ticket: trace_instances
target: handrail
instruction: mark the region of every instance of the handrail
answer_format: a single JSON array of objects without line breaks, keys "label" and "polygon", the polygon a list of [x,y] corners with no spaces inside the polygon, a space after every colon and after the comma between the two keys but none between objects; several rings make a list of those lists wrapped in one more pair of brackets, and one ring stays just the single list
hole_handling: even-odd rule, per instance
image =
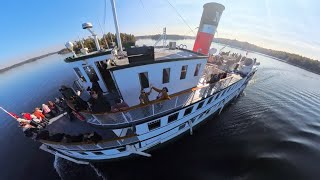
[{"label": "handrail", "polygon": [[[126,112],[140,108],[146,107],[157,103],[167,101],[167,99],[157,99],[155,100],[149,101],[149,103],[147,104],[140,104],[129,107],[128,109],[116,112],[111,112],[97,113],[93,113],[89,111],[85,110],[79,112],[84,113],[92,115],[100,115],[111,114],[115,114],[123,112],[125,113]],[[182,95],[183,94],[184,94],[196,91],[205,87],[209,86],[211,84],[207,84],[199,87],[193,87],[193,88],[182,91],[179,92],[171,95],[169,95],[171,99],[172,98]],[[231,76],[225,78],[220,80],[219,82],[225,81],[226,80],[230,78],[234,78]]]}]

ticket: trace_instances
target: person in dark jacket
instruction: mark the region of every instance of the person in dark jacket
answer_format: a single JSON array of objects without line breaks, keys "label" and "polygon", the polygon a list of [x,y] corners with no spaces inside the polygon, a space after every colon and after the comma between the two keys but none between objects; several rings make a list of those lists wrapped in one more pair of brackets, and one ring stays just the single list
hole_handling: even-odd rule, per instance
[{"label": "person in dark jacket", "polygon": [[107,101],[106,100],[103,96],[99,95],[97,92],[93,91],[92,90],[91,97],[88,101],[89,104],[90,102],[92,112],[97,113],[101,113],[110,112],[111,108],[110,103]]},{"label": "person in dark jacket", "polygon": [[71,88],[64,85],[63,84],[59,90],[64,98],[68,100],[75,97],[76,96],[75,92]]},{"label": "person in dark jacket", "polygon": [[220,77],[218,74],[211,74],[211,77],[209,81],[206,82],[209,84],[208,88],[206,92],[207,95],[211,95],[212,90],[215,86],[218,81],[219,83]]}]

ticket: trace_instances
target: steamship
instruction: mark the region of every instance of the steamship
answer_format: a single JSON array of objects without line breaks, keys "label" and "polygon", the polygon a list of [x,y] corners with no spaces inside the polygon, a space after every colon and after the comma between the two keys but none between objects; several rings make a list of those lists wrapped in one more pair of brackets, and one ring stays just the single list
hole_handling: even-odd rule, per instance
[{"label": "steamship", "polygon": [[[62,158],[81,164],[87,164],[93,161],[100,161],[135,156],[153,157],[151,150],[185,133],[192,135],[195,127],[202,122],[210,119],[209,117],[222,112],[225,106],[240,95],[257,70],[256,62],[250,58],[242,57],[240,61],[229,55],[216,55],[215,50],[210,48],[217,27],[225,7],[217,3],[209,3],[205,4],[196,40],[192,51],[179,46],[174,42],[170,42],[169,45],[133,47],[124,49],[122,47],[114,0],[112,0],[112,8],[117,35],[118,47],[111,49],[104,49],[100,47],[97,36],[93,30],[91,22],[82,24],[83,29],[89,30],[95,41],[97,51],[89,53],[87,48],[83,47],[77,55],[73,50],[73,43],[69,42],[65,46],[73,52],[65,61],[72,67],[77,78],[71,86],[75,94],[81,91],[80,97],[86,101],[90,95],[90,90],[86,87],[92,87],[93,83],[98,83],[102,91],[102,96],[110,106],[114,105],[119,98],[128,104],[128,108],[115,112],[96,112],[89,110],[77,111],[84,121],[71,121],[65,116],[57,116],[46,128],[50,134],[64,134],[72,136],[94,132],[100,136],[99,141],[55,141],[48,139],[38,139],[42,144],[40,149]],[[139,98],[142,90],[149,91],[152,86],[161,89],[165,87],[168,91],[169,99],[157,99],[158,93],[151,92],[149,96],[150,102],[141,105]],[[210,83],[210,78],[221,73],[225,76],[216,82]],[[215,60],[223,58],[220,64],[214,64]]]}]

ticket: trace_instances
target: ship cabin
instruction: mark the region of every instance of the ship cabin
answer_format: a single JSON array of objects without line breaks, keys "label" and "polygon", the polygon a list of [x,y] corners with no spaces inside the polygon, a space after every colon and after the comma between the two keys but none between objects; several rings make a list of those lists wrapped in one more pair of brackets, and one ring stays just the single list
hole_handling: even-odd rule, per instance
[{"label": "ship cabin", "polygon": [[[166,87],[168,90],[168,94],[175,94],[197,86],[206,66],[207,60],[207,56],[183,49],[156,48],[144,46],[135,48],[128,49],[125,56],[115,56],[112,51],[97,52],[92,54],[73,58],[67,58],[65,61],[73,66],[74,72],[78,78],[74,84],[73,89],[82,93],[81,97],[86,101],[90,95],[90,89],[94,83],[98,83],[103,92],[103,95],[112,107],[115,100],[120,98],[131,107],[136,106],[140,104],[139,97],[142,90],[149,92],[152,86],[159,89]],[[149,97],[150,100],[155,100],[158,94],[154,90]]]}]

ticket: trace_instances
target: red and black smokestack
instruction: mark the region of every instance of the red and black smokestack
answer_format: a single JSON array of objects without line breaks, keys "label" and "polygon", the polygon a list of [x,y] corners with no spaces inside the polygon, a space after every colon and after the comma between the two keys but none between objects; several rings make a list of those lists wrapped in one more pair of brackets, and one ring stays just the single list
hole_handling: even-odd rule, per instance
[{"label": "red and black smokestack", "polygon": [[204,8],[201,20],[196,39],[194,44],[193,51],[196,52],[202,53],[207,55],[215,33],[218,26],[221,15],[225,8],[223,5],[216,3],[208,3],[203,6],[203,8]]}]

